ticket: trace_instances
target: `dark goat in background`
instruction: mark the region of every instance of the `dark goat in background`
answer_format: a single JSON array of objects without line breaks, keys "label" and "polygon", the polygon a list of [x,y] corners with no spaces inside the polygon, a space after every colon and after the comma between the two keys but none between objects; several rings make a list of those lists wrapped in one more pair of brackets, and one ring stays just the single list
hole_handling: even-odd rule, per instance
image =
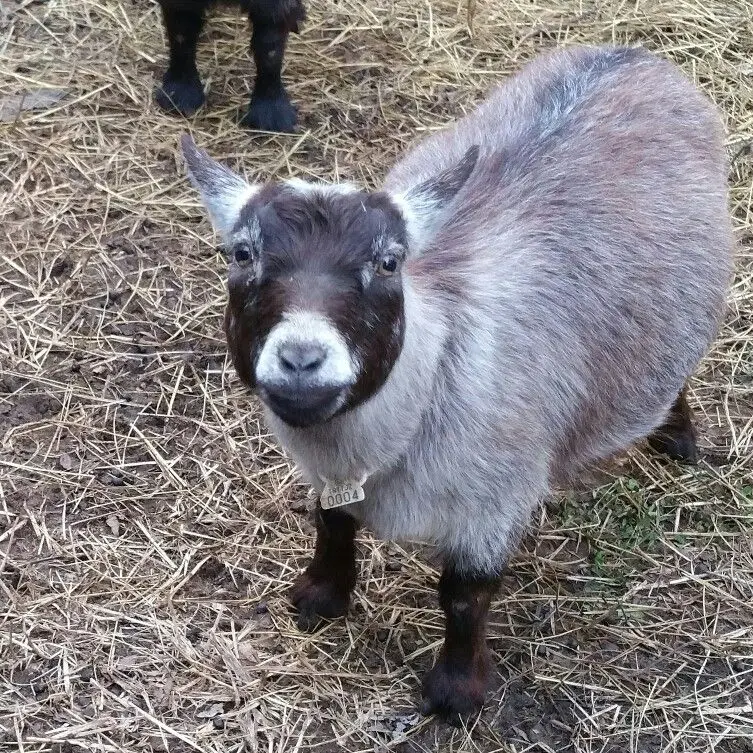
[{"label": "dark goat in background", "polygon": [[[238,5],[247,14],[252,25],[251,47],[256,67],[256,78],[248,111],[241,120],[242,124],[258,130],[288,132],[293,130],[296,122],[296,112],[282,83],[281,73],[287,37],[291,31],[296,32],[306,16],[302,0],[235,0],[233,4]],[[156,102],[166,111],[190,116],[206,101],[196,62],[197,42],[204,23],[205,13],[214,0],[159,0],[169,46],[169,65],[156,92]]]}]

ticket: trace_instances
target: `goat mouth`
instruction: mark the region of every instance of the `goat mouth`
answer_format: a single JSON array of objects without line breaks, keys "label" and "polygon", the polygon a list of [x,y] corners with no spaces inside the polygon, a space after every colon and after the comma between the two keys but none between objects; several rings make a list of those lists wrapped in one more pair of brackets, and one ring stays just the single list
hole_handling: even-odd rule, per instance
[{"label": "goat mouth", "polygon": [[295,428],[305,428],[326,422],[336,414],[342,407],[346,401],[347,388],[339,386],[333,387],[321,387],[303,390],[293,390],[284,388],[268,386],[260,386],[259,395],[268,408],[280,419],[285,423]]}]

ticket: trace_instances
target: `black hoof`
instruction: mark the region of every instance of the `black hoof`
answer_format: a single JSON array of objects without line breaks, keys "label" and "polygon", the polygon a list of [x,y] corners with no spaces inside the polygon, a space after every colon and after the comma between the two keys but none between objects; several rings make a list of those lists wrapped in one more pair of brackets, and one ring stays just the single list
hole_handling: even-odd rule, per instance
[{"label": "black hoof", "polygon": [[696,463],[699,458],[699,454],[696,431],[692,420],[692,411],[687,400],[687,387],[684,387],[678,394],[663,424],[654,431],[648,438],[648,444],[655,451],[666,455],[675,461],[692,464]]},{"label": "black hoof", "polygon": [[479,712],[483,705],[488,683],[488,672],[485,661],[467,671],[462,671],[440,658],[424,679],[423,683],[421,713],[426,715],[436,714],[453,726],[459,725],[463,719]]},{"label": "black hoof", "polygon": [[670,437],[652,436],[649,440],[649,445],[654,451],[665,455],[675,461],[688,464],[696,464],[699,459],[699,452],[694,437],[690,436],[682,437]]},{"label": "black hoof", "polygon": [[696,464],[699,459],[699,452],[696,440],[696,434],[691,424],[682,427],[674,426],[662,427],[648,438],[648,444],[654,451],[665,455],[678,462],[690,464]]},{"label": "black hoof", "polygon": [[291,602],[298,612],[297,621],[298,628],[305,632],[314,632],[325,619],[332,619],[346,615],[349,604],[350,596],[349,591],[332,582],[315,580],[304,572],[294,584],[291,595]]},{"label": "black hoof", "polygon": [[262,97],[255,94],[252,96],[249,108],[241,120],[241,125],[255,130],[286,133],[294,131],[297,118],[297,112],[284,91],[275,97]]},{"label": "black hoof", "polygon": [[166,73],[162,83],[155,91],[155,99],[160,108],[169,113],[191,116],[205,103],[205,97],[201,81],[198,76],[188,79],[172,79]]}]

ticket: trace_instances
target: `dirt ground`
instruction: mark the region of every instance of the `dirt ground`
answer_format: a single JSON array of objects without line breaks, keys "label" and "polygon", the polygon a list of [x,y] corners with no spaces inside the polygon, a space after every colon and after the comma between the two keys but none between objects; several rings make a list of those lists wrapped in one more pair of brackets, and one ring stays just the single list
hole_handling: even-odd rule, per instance
[{"label": "dirt ground", "polygon": [[[208,106],[189,123],[161,114],[150,97],[167,55],[155,5],[147,0],[2,0],[0,21],[0,750],[28,753],[128,752],[467,751],[518,753],[744,753],[753,751],[753,418],[753,156],[753,5],[743,0],[569,1],[519,0],[310,0],[310,20],[290,44],[286,77],[302,117],[297,135],[254,135],[235,125],[250,83],[246,24],[230,9],[216,12],[203,38],[200,67],[209,88]],[[740,242],[738,272],[724,329],[691,385],[704,456],[698,467],[678,467],[636,448],[602,483],[549,500],[505,577],[489,630],[498,670],[489,704],[467,729],[452,729],[417,714],[418,689],[443,636],[430,552],[360,537],[361,578],[350,615],[312,636],[298,633],[285,594],[313,547],[304,487],[259,421],[257,410],[226,361],[221,321],[225,264],[182,171],[176,142],[188,128],[208,151],[258,177],[314,176],[376,183],[398,153],[414,138],[457,117],[538,51],[565,43],[638,42],[677,61],[722,108],[729,131],[731,205]]]}]

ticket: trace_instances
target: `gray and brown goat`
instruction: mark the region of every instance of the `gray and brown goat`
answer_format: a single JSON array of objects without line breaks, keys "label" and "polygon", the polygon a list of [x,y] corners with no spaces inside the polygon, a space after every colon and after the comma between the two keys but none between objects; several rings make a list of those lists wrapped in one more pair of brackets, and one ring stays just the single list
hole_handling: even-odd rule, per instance
[{"label": "gray and brown goat", "polygon": [[490,671],[485,636],[487,613],[502,568],[540,500],[586,467],[650,434],[655,445],[679,458],[692,459],[697,452],[683,387],[716,336],[731,274],[733,242],[727,204],[723,129],[713,105],[672,65],[638,48],[568,48],[540,57],[501,86],[473,114],[419,144],[393,168],[379,192],[295,180],[255,187],[197,149],[188,136],[182,143],[190,175],[231,255],[225,330],[237,373],[261,396],[271,428],[320,495],[315,556],[291,592],[302,629],[345,613],[356,578],[354,535],[365,524],[381,537],[430,541],[445,558],[438,596],[447,621],[444,647],[424,683],[425,708],[452,718],[481,706]]}]

